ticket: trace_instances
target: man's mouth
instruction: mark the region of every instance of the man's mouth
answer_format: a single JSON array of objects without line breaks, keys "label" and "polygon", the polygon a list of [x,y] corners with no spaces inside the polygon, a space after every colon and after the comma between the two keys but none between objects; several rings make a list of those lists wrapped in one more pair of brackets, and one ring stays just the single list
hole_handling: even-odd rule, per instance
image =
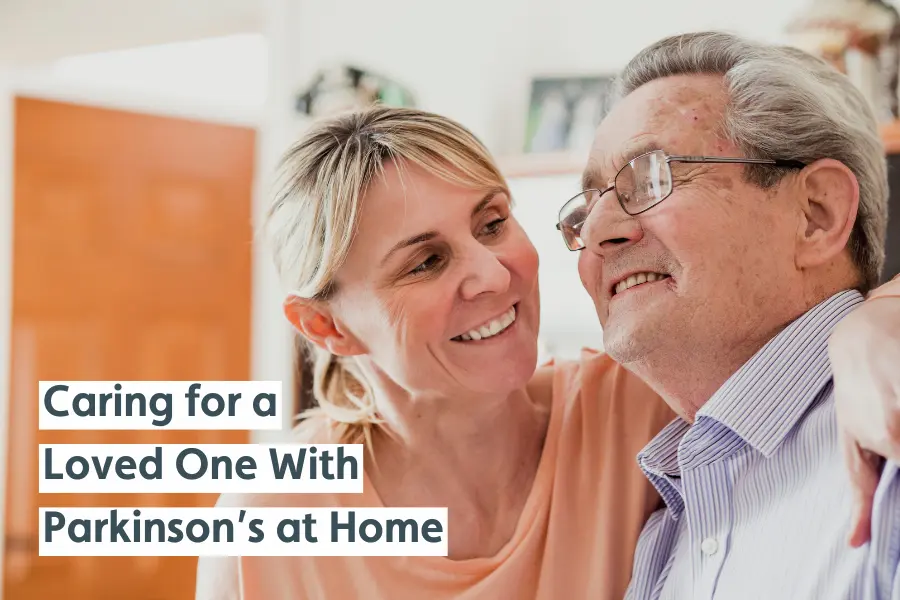
[{"label": "man's mouth", "polygon": [[494,337],[504,332],[516,321],[517,313],[517,305],[513,305],[505,312],[501,315],[482,324],[458,336],[452,338],[452,341],[463,342],[480,341]]},{"label": "man's mouth", "polygon": [[612,294],[614,296],[623,292],[629,289],[646,283],[650,283],[669,278],[670,275],[653,272],[639,272],[631,275],[615,284],[613,287]]}]

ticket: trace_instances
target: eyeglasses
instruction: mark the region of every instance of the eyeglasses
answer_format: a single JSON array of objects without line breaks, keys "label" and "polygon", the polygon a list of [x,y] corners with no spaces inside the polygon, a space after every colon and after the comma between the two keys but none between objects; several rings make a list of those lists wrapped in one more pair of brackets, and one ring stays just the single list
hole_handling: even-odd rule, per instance
[{"label": "eyeglasses", "polygon": [[673,190],[673,180],[670,163],[722,163],[755,164],[784,168],[801,169],[805,167],[804,163],[794,160],[668,155],[663,150],[655,150],[636,157],[618,171],[611,186],[604,189],[587,189],[567,201],[560,210],[557,228],[562,234],[567,248],[573,251],[584,249],[585,245],[581,237],[581,230],[595,204],[606,193],[614,189],[620,206],[628,214],[633,216],[644,212],[668,198]]}]

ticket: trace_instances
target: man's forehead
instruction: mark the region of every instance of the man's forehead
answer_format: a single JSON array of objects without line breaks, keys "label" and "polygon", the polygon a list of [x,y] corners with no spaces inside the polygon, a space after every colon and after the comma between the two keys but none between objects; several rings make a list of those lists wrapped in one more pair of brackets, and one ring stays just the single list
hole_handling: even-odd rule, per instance
[{"label": "man's forehead", "polygon": [[696,75],[665,78],[651,82],[639,88],[618,102],[603,120],[597,130],[590,157],[589,170],[596,172],[621,167],[624,163],[645,151],[661,149],[674,153],[703,153],[704,149],[719,141],[720,127],[727,99],[722,78],[717,76]]},{"label": "man's forehead", "polygon": [[700,134],[713,129],[721,122],[727,99],[721,78],[708,76],[679,76],[655,80],[639,88],[618,102],[602,122],[597,131],[596,141],[608,149],[613,145],[623,146],[635,138],[653,135],[663,140],[674,132],[679,134],[685,131],[694,131]]}]

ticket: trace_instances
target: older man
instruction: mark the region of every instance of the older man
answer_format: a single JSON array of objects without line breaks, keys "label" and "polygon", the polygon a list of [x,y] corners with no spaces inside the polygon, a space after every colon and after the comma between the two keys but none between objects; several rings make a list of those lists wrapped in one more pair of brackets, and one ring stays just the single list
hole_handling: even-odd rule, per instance
[{"label": "older man", "polygon": [[847,543],[852,499],[839,449],[827,341],[830,330],[854,309],[878,280],[884,257],[887,187],[883,148],[870,108],[846,78],[816,59],[792,49],[760,45],[718,32],[668,38],[642,51],[623,71],[621,98],[599,128],[584,179],[585,192],[562,208],[560,227],[571,249],[582,249],[578,269],[603,324],[605,348],[611,356],[649,383],[682,418],[665,428],[638,456],[640,466],[667,504],[647,522],[636,555],[630,598],[817,599],[900,598],[900,481],[892,464],[885,470],[875,502],[872,543],[854,550]]}]

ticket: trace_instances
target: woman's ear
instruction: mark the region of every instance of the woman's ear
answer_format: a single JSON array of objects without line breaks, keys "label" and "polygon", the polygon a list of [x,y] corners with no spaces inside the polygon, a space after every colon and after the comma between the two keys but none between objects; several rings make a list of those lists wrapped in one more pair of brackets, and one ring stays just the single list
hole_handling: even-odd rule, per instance
[{"label": "woman's ear", "polygon": [[800,174],[801,209],[804,217],[798,235],[796,262],[799,268],[810,268],[826,264],[845,252],[857,215],[859,200],[859,187],[857,178],[846,165],[834,159],[822,159],[809,164]]},{"label": "woman's ear", "polygon": [[344,330],[334,318],[328,307],[322,302],[293,296],[289,296],[284,302],[283,307],[285,315],[298,332],[315,345],[333,354],[340,356],[350,356],[365,353],[362,345],[351,335]]}]

